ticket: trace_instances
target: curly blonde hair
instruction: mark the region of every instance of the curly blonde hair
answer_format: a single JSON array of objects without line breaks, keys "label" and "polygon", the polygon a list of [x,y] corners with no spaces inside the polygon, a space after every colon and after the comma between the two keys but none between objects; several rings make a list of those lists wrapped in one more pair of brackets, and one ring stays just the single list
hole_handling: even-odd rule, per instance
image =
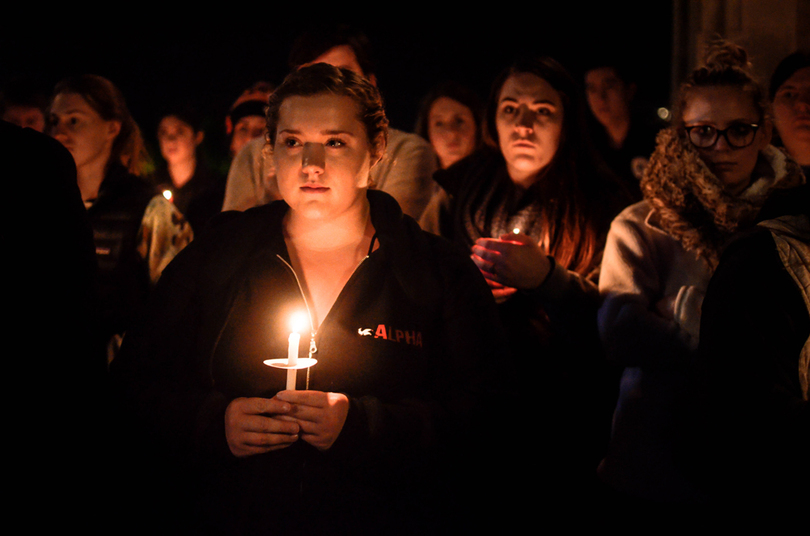
[{"label": "curly blonde hair", "polygon": [[759,208],[760,200],[744,199],[728,194],[719,179],[712,174],[695,149],[672,127],[659,132],[656,146],[641,181],[641,189],[644,197],[657,212],[658,224],[669,235],[678,240],[687,251],[694,251],[706,259],[711,266],[716,266],[722,246],[740,226],[753,220]]},{"label": "curly blonde hair", "polygon": [[[679,241],[687,251],[693,251],[707,260],[712,268],[717,265],[722,247],[734,233],[752,223],[770,191],[772,181],[755,192],[748,192],[743,198],[729,194],[720,180],[710,171],[692,144],[687,140],[683,120],[683,110],[695,88],[724,86],[738,88],[751,96],[753,105],[763,119],[767,118],[767,91],[750,72],[751,65],[744,49],[726,41],[718,41],[709,46],[704,65],[695,70],[681,87],[676,105],[672,126],[659,132],[656,146],[640,184],[644,197],[656,211],[657,223],[668,234]],[[800,176],[798,166],[767,150],[770,159],[775,160],[782,174],[791,177],[790,184],[795,183],[794,176]]]}]

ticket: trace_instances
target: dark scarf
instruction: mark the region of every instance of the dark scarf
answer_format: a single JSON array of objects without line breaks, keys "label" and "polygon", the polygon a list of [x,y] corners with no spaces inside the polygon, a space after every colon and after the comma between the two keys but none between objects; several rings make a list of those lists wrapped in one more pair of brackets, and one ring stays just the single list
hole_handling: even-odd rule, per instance
[{"label": "dark scarf", "polygon": [[457,208],[453,213],[454,227],[464,234],[458,238],[469,247],[479,238],[497,238],[518,228],[539,242],[545,235],[547,230],[541,224],[544,207],[548,200],[544,201],[538,183],[526,190],[517,186],[509,179],[503,159],[499,152],[482,150],[478,154],[459,163],[459,165],[437,173],[435,180],[454,198]]}]

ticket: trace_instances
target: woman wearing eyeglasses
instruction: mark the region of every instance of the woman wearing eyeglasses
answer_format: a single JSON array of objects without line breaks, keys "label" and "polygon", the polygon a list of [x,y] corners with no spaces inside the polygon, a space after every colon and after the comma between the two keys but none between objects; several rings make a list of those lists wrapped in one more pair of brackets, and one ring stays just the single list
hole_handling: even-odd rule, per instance
[{"label": "woman wearing eyeglasses", "polygon": [[686,384],[696,360],[702,298],[722,250],[732,236],[751,225],[764,201],[776,189],[796,186],[804,181],[798,166],[770,144],[772,126],[767,116],[767,93],[752,77],[745,50],[728,43],[717,43],[710,48],[704,65],[694,71],[681,88],[672,126],[659,134],[656,147],[641,182],[644,200],[626,209],[612,222],[604,254],[599,284],[604,301],[599,313],[599,329],[608,357],[624,368],[609,451],[599,468],[600,477],[620,498],[668,503],[701,502],[704,496],[681,471],[677,451]]}]

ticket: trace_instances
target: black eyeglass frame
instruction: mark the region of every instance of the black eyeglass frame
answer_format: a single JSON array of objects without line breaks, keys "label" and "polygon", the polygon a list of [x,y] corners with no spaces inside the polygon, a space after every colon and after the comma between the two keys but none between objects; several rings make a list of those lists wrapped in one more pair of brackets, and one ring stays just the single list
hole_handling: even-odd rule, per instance
[{"label": "black eyeglass frame", "polygon": [[[741,149],[749,146],[753,144],[756,138],[756,135],[761,125],[753,123],[736,123],[724,129],[717,129],[708,125],[701,125],[683,126],[687,138],[694,147],[705,149],[710,148],[714,146],[720,138],[720,136],[725,137],[726,141],[730,147],[737,149]],[[740,126],[747,126],[752,128],[753,134],[751,141],[743,145],[736,145],[732,143],[727,134],[730,129]],[[709,126],[715,130],[715,134],[712,142],[707,145],[698,145],[692,138],[691,131],[697,128],[706,127]]]}]

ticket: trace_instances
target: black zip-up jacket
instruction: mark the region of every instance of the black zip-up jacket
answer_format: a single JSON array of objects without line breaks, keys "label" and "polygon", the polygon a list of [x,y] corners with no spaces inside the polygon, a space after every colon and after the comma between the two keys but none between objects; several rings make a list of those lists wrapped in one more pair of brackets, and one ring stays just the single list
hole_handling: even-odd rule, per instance
[{"label": "black zip-up jacket", "polygon": [[[207,522],[233,533],[255,525],[300,533],[304,527],[335,533],[342,525],[354,533],[389,533],[378,523],[419,524],[425,505],[450,512],[448,459],[464,460],[478,448],[467,435],[484,389],[495,390],[498,376],[485,374],[485,366],[495,366],[503,345],[492,295],[474,264],[442,239],[425,232],[384,192],[368,191],[378,247],[357,268],[313,338],[317,363],[309,372],[309,389],[345,393],[351,401],[346,424],[331,449],[321,453],[302,441],[280,451],[238,459],[229,452],[224,435],[224,412],[230,400],[242,396],[271,397],[285,386],[286,371],[265,366],[264,359],[286,356],[291,312],[307,309],[283,241],[282,220],[288,208],[282,201],[240,213],[223,213],[204,234],[196,238],[164,271],[144,320],[128,334],[112,368],[115,384],[141,436],[150,440],[154,449],[189,468],[197,491],[202,491]],[[305,358],[310,347],[309,337],[301,336],[300,355]],[[299,373],[298,389],[305,387],[306,374]]]},{"label": "black zip-up jacket", "polygon": [[137,310],[146,300],[150,287],[148,263],[139,255],[137,248],[142,220],[149,201],[157,194],[157,190],[144,180],[129,173],[121,165],[111,165],[99,189],[98,197],[87,212],[92,227],[98,265],[98,281],[103,327],[102,337],[106,342],[112,335],[123,333],[129,326]]}]

